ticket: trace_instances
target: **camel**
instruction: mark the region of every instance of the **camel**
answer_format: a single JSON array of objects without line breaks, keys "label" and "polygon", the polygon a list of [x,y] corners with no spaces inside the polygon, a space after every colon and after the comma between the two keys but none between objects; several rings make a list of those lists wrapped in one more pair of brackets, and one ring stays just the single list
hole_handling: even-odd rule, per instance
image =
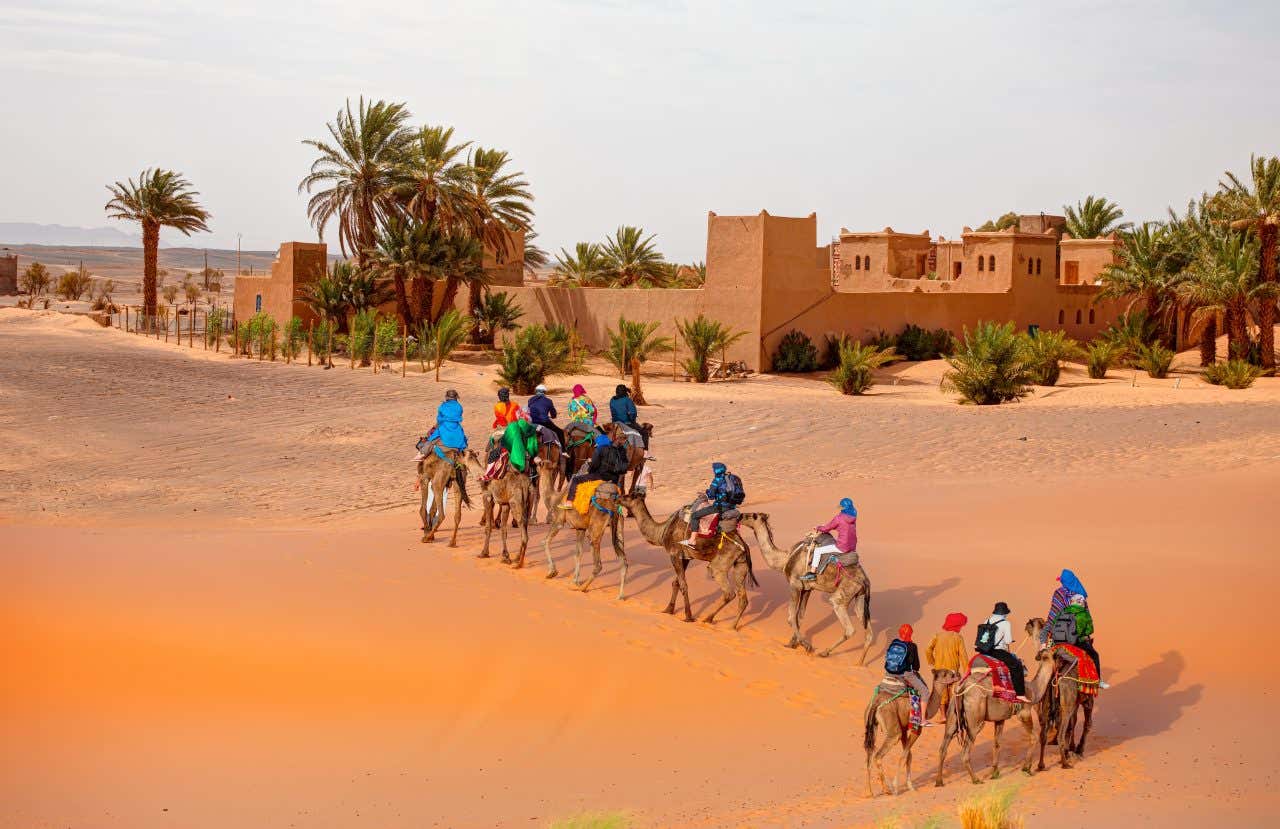
[{"label": "camel", "polygon": [[[629,464],[628,471],[631,475],[631,483],[626,492],[630,494],[634,493],[636,485],[645,462],[647,453],[644,446],[636,447],[629,444],[619,423],[609,423],[603,428],[606,435],[615,443],[620,443],[627,447]],[[649,423],[639,424],[641,433],[644,437],[645,445],[649,443],[652,435],[653,425]]]},{"label": "camel", "polygon": [[[562,448],[557,444],[540,443],[536,461],[539,471],[537,484],[538,498],[545,508],[545,523],[553,524],[559,492],[563,489],[565,480]],[[531,510],[531,517],[536,518],[536,510]]]},{"label": "camel", "polygon": [[[422,543],[434,542],[435,534],[444,521],[446,507],[452,500],[453,530],[448,547],[457,547],[457,534],[460,522],[462,505],[471,506],[467,488],[467,467],[460,461],[463,453],[459,450],[443,449],[446,458],[442,458],[433,452],[419,462],[415,487],[420,493],[420,506],[419,510],[423,532]],[[456,489],[457,497],[450,499],[448,495],[451,489]]]},{"label": "camel", "polygon": [[813,590],[830,594],[829,601],[843,629],[843,636],[830,647],[819,653],[819,657],[827,657],[854,634],[855,626],[849,614],[849,604],[854,603],[854,613],[866,631],[859,665],[863,665],[874,636],[870,621],[870,604],[871,596],[869,580],[859,562],[847,568],[829,564],[815,581],[802,581],[801,577],[808,571],[810,544],[803,539],[788,550],[776,548],[768,515],[763,513],[746,513],[740,522],[754,531],[762,554],[768,564],[787,578],[790,589],[788,617],[793,633],[787,648],[802,646],[809,653],[813,653],[814,645],[801,634],[802,619]]},{"label": "camel", "polygon": [[[505,564],[513,564],[516,570],[523,567],[529,541],[528,524],[533,505],[532,484],[528,475],[509,466],[503,475],[494,480],[480,482],[483,496],[483,523],[485,530],[484,546],[478,558],[490,557],[490,538],[495,525],[501,529],[502,554],[501,561]],[[507,541],[508,515],[520,529],[521,541],[519,553],[513,563],[509,555]],[[472,449],[467,451],[467,461],[482,475],[486,467]]]},{"label": "camel", "polygon": [[[896,677],[887,676],[876,687],[865,714],[864,747],[866,755],[867,789],[869,797],[875,797],[872,785],[872,761],[876,763],[881,788],[884,794],[898,794],[898,776],[905,766],[905,789],[910,791],[914,790],[910,776],[911,771],[912,749],[921,732],[910,728],[911,705],[909,691],[904,681]],[[895,743],[901,744],[903,755],[892,781],[887,783],[882,759]],[[938,711],[940,694],[935,676],[926,710],[922,714],[922,720],[927,723]],[[875,733],[877,725],[884,731],[884,739],[876,749]]]},{"label": "camel", "polygon": [[[758,587],[753,571],[749,547],[737,532],[701,540],[696,550],[679,543],[688,536],[688,524],[681,516],[682,510],[678,510],[662,522],[657,521],[649,511],[643,495],[622,495],[620,501],[635,519],[644,538],[650,543],[667,551],[675,574],[669,604],[662,612],[675,615],[677,593],[683,596],[686,623],[693,621],[685,571],[692,560],[707,561],[711,574],[722,591],[722,601],[700,621],[711,624],[716,616],[736,595],[738,599],[738,612],[733,628],[738,630],[748,605],[747,586]],[[734,575],[732,588],[729,576],[730,572]]]},{"label": "camel", "polygon": [[[1005,702],[993,696],[991,676],[986,672],[972,673],[963,679],[953,671],[941,669],[934,672],[934,686],[956,684],[946,715],[946,724],[940,750],[938,770],[934,785],[943,786],[943,770],[949,741],[958,735],[962,748],[963,763],[973,783],[980,783],[971,765],[970,752],[978,734],[986,722],[994,723],[992,770],[989,779],[999,779],[999,740],[1005,721],[1016,716],[1030,738],[1033,730],[1033,715],[1051,683],[1053,670],[1044,667],[1050,651],[1044,650],[1036,655],[1037,667],[1035,674],[1027,680],[1026,689],[1030,704]],[[1031,774],[1032,759],[1035,751],[1035,742],[1030,740],[1022,770],[1027,774]]]},{"label": "camel", "polygon": [[[1044,755],[1046,744],[1056,741],[1059,747],[1061,768],[1068,769],[1072,767],[1071,754],[1082,758],[1086,739],[1091,728],[1095,695],[1080,692],[1081,688],[1077,662],[1067,655],[1053,649],[1053,680],[1048,691],[1040,702],[1037,712],[1041,725],[1039,732],[1039,757],[1037,771],[1045,770]],[[1039,641],[1046,622],[1040,618],[1032,618],[1025,627],[1033,641]],[[1084,713],[1083,727],[1078,740],[1074,742],[1077,711],[1082,708]]]},{"label": "camel", "polygon": [[[621,567],[618,600],[625,600],[625,586],[629,565],[625,550],[619,504],[620,489],[612,483],[604,482],[597,488],[587,515],[583,516],[575,509],[556,509],[543,545],[548,567],[547,579],[555,578],[558,574],[550,550],[552,540],[563,526],[567,525],[576,531],[575,564],[572,583],[585,593],[602,569],[600,553],[601,540],[606,527],[610,530],[615,555],[621,562]],[[595,563],[590,577],[583,584],[580,574],[584,542],[589,538]]]}]

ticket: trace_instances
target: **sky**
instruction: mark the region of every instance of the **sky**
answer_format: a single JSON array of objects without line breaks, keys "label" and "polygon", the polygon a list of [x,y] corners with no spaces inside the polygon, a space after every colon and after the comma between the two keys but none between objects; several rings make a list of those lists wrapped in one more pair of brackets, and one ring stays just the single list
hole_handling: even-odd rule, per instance
[{"label": "sky", "polygon": [[315,156],[301,141],[321,137],[345,100],[362,96],[405,102],[418,123],[452,125],[460,137],[508,151],[534,192],[538,243],[551,251],[604,237],[621,224],[642,225],[675,262],[703,260],[707,214],[818,215],[819,243],[840,230],[893,229],[950,236],[1005,212],[1056,212],[1091,193],[1110,197],[1134,220],[1154,219],[1218,183],[1224,170],[1243,171],[1251,153],[1280,154],[1280,3],[1089,2],[1027,3],[835,2],[459,2],[364,0],[360,2],[84,2],[0,0],[0,220],[104,227],[105,185],[155,165],[184,172],[212,214],[211,233],[191,237],[195,246],[271,249],[286,240],[315,240],[297,185]]}]

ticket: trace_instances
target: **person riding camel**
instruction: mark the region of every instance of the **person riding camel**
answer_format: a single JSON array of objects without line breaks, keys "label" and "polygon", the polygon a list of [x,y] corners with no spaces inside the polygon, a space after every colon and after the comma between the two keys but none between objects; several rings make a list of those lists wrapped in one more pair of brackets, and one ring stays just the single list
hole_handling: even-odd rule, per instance
[{"label": "person riding camel", "polygon": [[617,384],[614,395],[609,404],[611,422],[618,423],[639,434],[643,441],[643,447],[647,450],[649,446],[648,436],[642,431],[638,422],[638,412],[634,402],[630,397],[630,390],[625,384]]},{"label": "person riding camel", "polygon": [[[914,690],[918,698],[921,712],[927,711],[929,688],[919,673],[920,665],[917,645],[912,641],[913,629],[911,625],[903,623],[899,628],[897,638],[890,643],[886,651],[884,668],[887,674],[901,680]],[[927,726],[933,724],[926,721],[921,724]]]},{"label": "person riding camel", "polygon": [[680,543],[693,548],[697,542],[701,519],[713,515],[718,516],[742,503],[744,496],[740,479],[730,473],[724,463],[716,462],[712,464],[713,478],[705,492],[706,504],[692,511],[690,518],[689,537]]},{"label": "person riding camel", "polygon": [[586,471],[572,476],[567,494],[567,501],[559,506],[564,509],[572,508],[579,484],[590,481],[603,481],[618,485],[629,464],[624,448],[614,444],[606,435],[598,435],[595,440],[595,447]]},{"label": "person riding camel", "polygon": [[424,460],[431,443],[438,441],[443,448],[464,451],[469,444],[462,426],[463,408],[459,401],[459,396],[456,390],[450,389],[445,392],[445,399],[438,408],[436,422],[434,426],[426,436],[419,441],[418,447],[419,451],[415,461]]},{"label": "person riding camel", "polygon": [[839,502],[839,511],[830,521],[814,528],[814,533],[824,533],[832,536],[833,543],[815,546],[811,556],[809,571],[801,577],[801,581],[814,581],[820,572],[819,563],[826,554],[838,555],[855,552],[857,547],[857,510],[851,499],[846,497]]},{"label": "person riding camel", "polygon": [[515,421],[523,418],[523,412],[519,404],[510,400],[510,390],[504,386],[497,391],[498,402],[494,406],[494,420],[492,426],[493,430],[502,430]]},{"label": "person riding camel", "polygon": [[564,432],[554,421],[558,414],[553,401],[547,394],[547,386],[540,384],[536,386],[534,396],[529,399],[526,405],[526,410],[531,421],[536,425],[544,427],[554,433],[559,441],[562,448],[566,446]]},{"label": "person riding camel", "polygon": [[[941,670],[948,670],[960,675],[964,674],[969,658],[966,644],[960,632],[967,623],[967,618],[964,613],[952,612],[947,615],[939,632],[934,635],[926,649],[925,658],[934,673]],[[945,720],[947,706],[951,693],[951,685],[947,684],[940,689],[940,716]]]},{"label": "person riding camel", "polygon": [[577,384],[572,389],[573,396],[568,405],[568,414],[571,421],[581,423],[593,430],[598,418],[596,406],[587,395],[584,386]]},{"label": "person riding camel", "polygon": [[1025,669],[1021,661],[1009,649],[1014,645],[1012,627],[1007,618],[1011,612],[1007,603],[1000,601],[995,604],[992,615],[982,624],[978,625],[978,638],[974,649],[984,655],[998,660],[1008,668],[1013,688],[1019,702],[1027,703],[1031,702],[1025,695]]},{"label": "person riding camel", "polygon": [[1042,643],[1047,643],[1050,638],[1052,629],[1056,619],[1070,604],[1071,597],[1075,595],[1082,596],[1086,601],[1085,605],[1087,609],[1087,600],[1088,594],[1079,578],[1070,569],[1063,569],[1057,580],[1059,585],[1052,594],[1050,607],[1046,617],[1046,624],[1041,636]]},{"label": "person riding camel", "polygon": [[535,461],[538,455],[539,443],[538,435],[532,423],[522,417],[506,425],[499,441],[499,446],[507,451],[511,467],[518,471],[533,476],[535,472]]},{"label": "person riding camel", "polygon": [[1056,623],[1052,627],[1052,638],[1054,642],[1074,645],[1087,654],[1092,660],[1099,676],[1098,688],[1106,689],[1110,686],[1100,679],[1101,673],[1100,659],[1093,643],[1094,625],[1092,616],[1087,606],[1086,598],[1080,594],[1075,594],[1070,597],[1068,605],[1054,617]]}]

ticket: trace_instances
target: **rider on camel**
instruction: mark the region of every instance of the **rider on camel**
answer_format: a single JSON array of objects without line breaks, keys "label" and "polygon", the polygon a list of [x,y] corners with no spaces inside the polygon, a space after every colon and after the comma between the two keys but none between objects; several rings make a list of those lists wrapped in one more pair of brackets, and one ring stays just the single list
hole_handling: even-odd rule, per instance
[{"label": "rider on camel", "polygon": [[857,510],[851,499],[846,497],[839,502],[839,512],[825,524],[815,527],[814,532],[829,534],[833,537],[834,543],[814,547],[811,557],[809,571],[801,577],[801,581],[812,581],[816,579],[819,571],[819,563],[826,554],[838,555],[857,551]]},{"label": "rider on camel", "polygon": [[491,428],[495,430],[503,430],[511,423],[523,418],[524,414],[519,404],[510,400],[510,390],[504,386],[497,391],[498,402],[494,406],[494,420]]},{"label": "rider on camel", "polygon": [[1020,660],[1009,650],[1013,645],[1012,627],[1007,618],[1011,612],[1007,603],[1000,601],[995,604],[992,615],[986,620],[986,624],[995,626],[996,633],[992,649],[984,652],[985,655],[1000,661],[1008,668],[1013,688],[1019,702],[1027,703],[1031,702],[1025,695],[1025,668]]},{"label": "rider on camel", "polygon": [[450,389],[445,392],[445,400],[438,406],[436,423],[425,438],[419,442],[419,452],[415,462],[425,459],[427,450],[432,442],[438,441],[443,448],[464,451],[467,447],[467,439],[462,427],[463,411],[457,390]]},{"label": "rider on camel", "polygon": [[642,436],[644,449],[648,450],[648,436],[642,431],[638,422],[638,412],[634,402],[630,397],[630,390],[625,384],[617,384],[614,395],[609,404],[611,422],[620,424]]},{"label": "rider on camel", "polygon": [[547,394],[547,387],[543,384],[538,384],[535,389],[535,394],[527,401],[526,410],[530,419],[534,424],[546,428],[555,434],[562,448],[566,446],[564,432],[554,421],[558,415],[554,402]]},{"label": "rider on camel", "polygon": [[713,515],[720,515],[736,506],[731,497],[727,467],[722,463],[716,462],[712,464],[713,478],[705,493],[708,503],[692,512],[690,516],[689,537],[680,543],[691,548],[696,545],[701,519]]},{"label": "rider on camel", "polygon": [[584,386],[577,384],[572,388],[573,396],[568,405],[568,413],[570,420],[584,424],[593,431],[598,415],[595,405],[587,395]]}]

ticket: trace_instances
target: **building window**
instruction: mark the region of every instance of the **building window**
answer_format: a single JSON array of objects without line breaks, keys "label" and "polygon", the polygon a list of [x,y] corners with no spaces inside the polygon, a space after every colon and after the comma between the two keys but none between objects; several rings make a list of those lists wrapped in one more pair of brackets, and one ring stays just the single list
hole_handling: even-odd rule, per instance
[{"label": "building window", "polygon": [[1060,309],[1058,316],[1058,324],[1060,325],[1064,324],[1065,318],[1065,310]]},{"label": "building window", "polygon": [[859,256],[855,256],[854,269],[857,270],[861,270],[861,259],[860,254]]},{"label": "building window", "polygon": [[255,312],[261,312],[262,308],[262,295],[260,294],[255,296]]},{"label": "building window", "polygon": [[1095,312],[1093,308],[1089,310],[1088,320],[1091,325],[1095,323]]},{"label": "building window", "polygon": [[985,269],[985,260],[983,256],[979,255],[978,258],[978,271],[982,273]]},{"label": "building window", "polygon": [[1070,285],[1079,284],[1079,261],[1069,260],[1064,262],[1063,283]]},{"label": "building window", "polygon": [[1032,276],[1033,272],[1033,268],[1034,264],[1030,257],[1027,262],[1027,274]]},{"label": "building window", "polygon": [[953,278],[958,280],[961,276],[963,262],[953,262]]},{"label": "building window", "polygon": [[1078,309],[1075,315],[1075,322],[1078,326],[1082,321],[1082,311]]},{"label": "building window", "polygon": [[991,272],[995,272],[996,268],[996,260],[994,255],[990,255],[988,262],[988,270]]},{"label": "building window", "polygon": [[871,270],[871,258],[869,255],[865,257],[864,270]]},{"label": "building window", "polygon": [[1036,257],[1035,264],[1035,274],[1040,276],[1041,272],[1041,259]]}]

